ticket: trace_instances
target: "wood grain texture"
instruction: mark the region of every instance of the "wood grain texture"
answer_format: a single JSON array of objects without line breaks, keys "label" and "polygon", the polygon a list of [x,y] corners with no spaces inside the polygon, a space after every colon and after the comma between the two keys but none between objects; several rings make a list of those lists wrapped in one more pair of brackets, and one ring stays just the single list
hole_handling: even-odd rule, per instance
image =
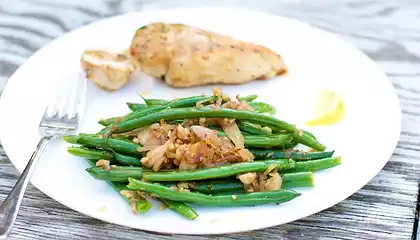
[{"label": "wood grain texture", "polygon": [[[396,150],[389,162],[379,174],[366,186],[344,201],[324,211],[289,224],[251,232],[217,236],[217,239],[410,239],[413,226],[420,168],[420,68],[420,2],[416,0],[317,0],[266,0],[262,1],[244,0],[226,0],[215,1],[199,1],[203,4],[238,6],[254,8],[299,19],[317,27],[333,32],[361,49],[377,62],[392,81],[400,99],[403,112],[402,134]],[[197,1],[127,0],[75,0],[69,1],[47,0],[2,0],[0,6],[0,85],[4,85],[10,75],[35,51],[53,39],[69,31],[101,18],[135,10],[186,5],[197,5]],[[71,210],[51,199],[30,185],[10,239],[205,239],[209,237],[194,236],[164,235],[135,230],[102,222],[80,214]],[[4,199],[17,179],[18,173],[1,150],[0,152],[0,200]]]}]

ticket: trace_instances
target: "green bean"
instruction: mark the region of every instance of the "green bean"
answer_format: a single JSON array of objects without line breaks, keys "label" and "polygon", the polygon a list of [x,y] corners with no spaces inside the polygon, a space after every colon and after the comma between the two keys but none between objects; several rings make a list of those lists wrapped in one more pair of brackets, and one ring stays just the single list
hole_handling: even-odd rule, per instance
[{"label": "green bean", "polygon": [[91,167],[86,169],[86,170],[90,175],[96,179],[101,180],[103,180],[115,182],[126,182],[129,177],[137,178],[140,179],[142,178],[142,174],[147,171],[151,171],[149,170],[143,170],[143,169],[139,167],[121,166],[111,166],[111,170],[104,170],[104,168],[100,166],[98,167]]},{"label": "green bean", "polygon": [[83,147],[68,147],[68,152],[73,155],[82,157],[87,159],[96,160],[104,159],[105,160],[110,160],[112,164],[113,163],[118,163],[123,165],[134,166],[141,166],[140,158],[126,155],[114,152],[107,151],[105,150],[95,149]]},{"label": "green bean", "polygon": [[293,172],[306,172],[308,171],[315,172],[331,168],[337,166],[341,164],[341,156],[337,156],[335,157],[331,157],[313,160],[303,161],[299,161],[295,162],[296,166],[292,171]]},{"label": "green bean", "polygon": [[[319,143],[315,143],[314,138],[316,141],[316,137],[311,133],[305,130],[299,130],[301,131],[306,135],[302,136],[298,135],[300,134],[295,134],[294,139],[295,140],[291,142],[283,145],[282,148],[287,149],[293,148],[299,143],[301,143],[305,145],[309,144],[313,144],[314,148],[317,150],[321,151],[325,150],[325,146]],[[244,132],[253,135],[272,135],[272,129],[268,127],[263,127],[259,125],[244,121],[245,122],[239,122],[238,125],[242,132]],[[310,137],[313,138],[313,139],[308,138]]]},{"label": "green bean", "polygon": [[119,117],[111,117],[113,118],[103,119],[102,119],[97,122],[103,126],[108,126],[115,122],[118,118]]},{"label": "green bean", "polygon": [[[148,211],[152,206],[153,205],[149,203],[151,202],[146,201],[148,200],[143,198],[141,199],[135,199],[132,205],[131,203],[131,208],[134,213],[144,213]],[[127,198],[130,204],[131,201],[131,199],[129,198]]]},{"label": "green bean", "polygon": [[[246,147],[255,148],[270,148],[274,147],[281,148],[288,148],[292,145],[293,148],[296,144],[292,143],[293,138],[293,134],[282,134],[266,136],[255,136],[247,134],[243,134],[244,138],[244,144]],[[223,137],[227,135],[223,132],[220,132],[219,131],[218,136]]]},{"label": "green bean", "polygon": [[[298,144],[298,140],[297,142],[296,139],[296,135],[294,135],[293,140],[289,143],[285,144],[283,147],[283,149],[291,149],[297,146]],[[308,138],[311,137],[316,140],[315,136],[311,133],[307,131],[301,129],[302,132],[307,135],[307,139],[311,141],[314,141],[310,139]],[[319,149],[321,149],[326,146],[321,145],[323,144],[318,144],[317,147]],[[299,135],[298,139],[299,141],[300,136]],[[301,139],[300,141],[302,141]]]},{"label": "green bean", "polygon": [[123,121],[125,121],[142,117],[148,114],[154,113],[167,108],[177,108],[190,107],[195,106],[197,102],[204,101],[209,99],[213,97],[210,96],[196,96],[192,97],[182,98],[172,100],[166,104],[162,105],[157,105],[143,110],[137,111],[130,113],[124,117]]},{"label": "green bean", "polygon": [[283,174],[289,173],[304,172],[314,172],[334,167],[341,164],[341,157],[336,157],[313,160],[302,162],[296,162],[287,159],[258,161],[245,163],[239,163],[210,168],[193,170],[175,171],[168,171],[154,172],[149,169],[144,169],[137,167],[112,166],[110,171],[106,171],[101,167],[94,167],[86,169],[95,179],[123,182],[126,181],[129,177],[141,179],[142,178],[149,181],[161,181],[165,182],[188,181],[221,178],[229,177],[248,172],[261,172],[266,170],[269,165],[275,164],[282,165],[276,168]]},{"label": "green bean", "polygon": [[[187,182],[190,190],[207,194],[211,194],[230,193],[243,191],[244,189],[242,182],[236,179],[228,179],[224,180],[212,180],[192,182]],[[312,172],[301,172],[297,173],[287,173],[282,175],[282,183],[281,188],[285,189],[297,187],[310,187],[314,186],[313,181],[313,176]]]},{"label": "green bean", "polygon": [[279,135],[263,136],[244,136],[244,143],[246,147],[257,148],[270,148],[274,147],[283,148],[289,144],[290,144],[293,139],[293,135],[291,134],[277,134]]},{"label": "green bean", "polygon": [[296,161],[312,160],[332,157],[334,153],[334,151],[321,152],[306,152],[294,150],[293,151],[280,149],[258,149],[250,148],[249,151],[255,156],[255,160],[275,159],[280,158],[290,158]]},{"label": "green bean", "polygon": [[242,183],[238,180],[236,179],[230,179],[226,180],[209,180],[193,182],[188,182],[189,189],[193,191],[199,192],[207,194],[222,193],[235,192],[239,191],[243,191],[244,187]]},{"label": "green bean", "polygon": [[[273,133],[272,129],[268,127],[264,127],[260,125],[252,123],[246,121],[242,121],[238,123],[238,126],[242,132],[244,132],[248,133],[252,135],[272,135]],[[301,131],[312,138],[316,139],[316,138],[311,132],[301,129],[299,130]],[[284,132],[279,132],[282,133]]]},{"label": "green bean", "polygon": [[181,202],[174,201],[162,198],[157,198],[157,200],[161,201],[163,204],[173,211],[181,215],[190,220],[193,220],[198,217],[198,214],[192,208],[185,204]]},{"label": "green bean", "polygon": [[[121,124],[127,121],[140,118],[143,117],[148,116],[151,114],[156,113],[163,110],[167,108],[177,108],[190,107],[195,106],[196,103],[202,101],[208,100],[209,99],[213,97],[205,96],[195,96],[193,97],[189,97],[185,98],[175,99],[163,105],[159,105],[136,111],[134,111],[128,114],[123,117],[120,117],[121,121],[123,121],[118,124]],[[111,130],[111,126],[107,126],[100,131],[99,134],[104,134],[108,131]]]},{"label": "green bean", "polygon": [[[142,213],[147,212],[152,206],[147,200],[143,198],[131,199],[129,198],[121,192],[122,190],[133,191],[127,187],[126,184],[120,182],[127,182],[129,177],[125,177],[122,181],[107,181],[121,196],[129,202],[133,212],[137,212]],[[158,200],[164,203],[168,208],[181,215],[191,220],[195,219],[198,215],[193,209],[186,205],[182,203],[158,198]],[[95,162],[90,160],[90,164],[94,166]],[[102,168],[101,166],[97,168]]]},{"label": "green bean", "polygon": [[93,150],[89,148],[83,147],[68,147],[67,150],[70,154],[88,159],[95,160],[105,159],[106,160],[111,160],[113,159],[113,155],[109,152],[104,150]]},{"label": "green bean", "polygon": [[268,113],[272,115],[276,114],[276,108],[273,106],[269,104],[261,102],[251,102],[247,103],[257,112],[262,113]]},{"label": "green bean", "polygon": [[135,103],[127,102],[126,104],[130,110],[135,111],[136,111],[148,108],[148,105],[147,104]]},{"label": "green bean", "polygon": [[122,193],[124,192],[121,191],[133,191],[125,185],[117,182],[112,182],[108,181],[109,184],[129,203],[131,208],[134,213],[144,213],[148,211],[152,206],[152,204],[146,199],[141,197],[133,199]]},{"label": "green bean", "polygon": [[240,102],[241,101],[244,101],[251,102],[257,99],[258,97],[258,95],[254,94],[253,95],[249,95],[244,97],[239,97]]},{"label": "green bean", "polygon": [[238,126],[242,132],[244,132],[248,133],[252,135],[271,135],[272,133],[272,129],[268,127],[263,127],[259,125],[244,121],[242,121],[238,123]]},{"label": "green bean", "polygon": [[[152,206],[147,200],[143,198],[135,199],[131,199],[124,195],[121,191],[123,190],[127,190],[132,191],[124,184],[123,184],[116,182],[106,181],[115,191],[129,203],[133,212],[144,213],[148,211]],[[87,160],[88,162],[91,166],[95,166],[95,161],[93,160]]]},{"label": "green bean", "polygon": [[338,156],[337,157],[333,157],[314,160],[296,162],[295,164],[295,168],[291,170],[286,170],[282,172],[306,172],[308,171],[315,172],[331,168],[337,166],[341,164],[341,158],[342,157]]},{"label": "green bean", "polygon": [[315,139],[317,138],[314,136],[315,135],[310,132],[302,129],[300,129],[303,133]]},{"label": "green bean", "polygon": [[157,172],[143,172],[143,177],[145,180],[154,182],[161,181],[184,181],[199,180],[219,178],[223,178],[243,173],[250,172],[259,172],[264,171],[271,165],[275,166],[274,170],[275,169],[282,170],[293,169],[295,166],[295,162],[290,159],[279,159],[275,160],[271,160],[250,162],[238,163],[220,166],[211,168],[207,168],[192,170],[173,171]]},{"label": "green bean", "polygon": [[[142,170],[141,168],[131,167],[127,167],[113,166],[110,171],[106,171],[101,167],[91,167],[86,170],[96,179],[123,183],[128,181],[128,178],[142,179],[142,171],[151,171],[149,170]],[[195,181],[191,182],[187,182],[188,187],[193,191],[209,194],[212,193],[221,193],[241,191],[243,190],[243,184],[239,180],[232,178],[233,179]],[[313,181],[312,172],[299,172],[295,173],[286,173],[282,174],[283,183],[282,184],[282,188],[305,187],[313,186]],[[166,182],[161,184],[168,187],[177,186],[177,182]]]},{"label": "green bean", "polygon": [[326,147],[313,138],[305,134],[300,135],[300,131],[293,125],[270,116],[248,111],[241,111],[223,108],[216,110],[205,107],[199,108],[177,108],[167,109],[135,119],[121,122],[117,124],[113,127],[113,132],[121,133],[129,131],[158,122],[161,120],[170,121],[182,119],[202,118],[200,117],[209,118],[233,118],[243,120],[247,120],[259,124],[268,126],[272,128],[280,129],[295,133],[296,141],[319,151],[324,151]]},{"label": "green bean", "polygon": [[142,156],[142,154],[136,150],[138,149],[136,148],[142,146],[131,141],[122,139],[114,138],[105,138],[101,136],[95,135],[84,135],[80,136],[79,134],[78,138],[77,143],[82,144],[83,146],[99,148],[107,150],[111,150],[119,153],[137,156]]},{"label": "green bean", "polygon": [[194,107],[192,108],[177,108],[167,109],[144,116],[139,118],[133,119],[116,124],[114,132],[118,133],[130,131],[140,127],[146,126],[160,121],[161,120],[170,121],[182,119],[207,118],[231,118],[248,121],[278,129],[299,133],[298,129],[293,125],[270,116],[249,111],[244,111],[222,108],[216,110],[208,107],[204,107],[198,108]]},{"label": "green bean", "polygon": [[209,99],[213,97],[209,96],[192,96],[194,97],[181,98],[170,101],[167,104],[154,106],[143,110],[132,112],[125,116],[123,120],[125,121],[138,118],[144,116],[148,114],[154,113],[167,108],[177,108],[190,107],[195,106],[197,102],[204,101]]},{"label": "green bean", "polygon": [[287,150],[289,150],[297,146],[299,144],[295,141],[293,140],[289,143],[284,144],[284,147],[283,145],[282,149]]},{"label": "green bean", "polygon": [[309,135],[304,133],[305,132],[299,133],[294,132],[294,137],[293,137],[295,141],[301,144],[305,145],[314,149],[318,151],[323,151],[327,148],[326,147],[314,138]]},{"label": "green bean", "polygon": [[161,99],[149,99],[143,98],[143,99],[147,105],[149,107],[153,106],[162,105],[168,104],[169,101]]},{"label": "green bean", "polygon": [[79,144],[78,141],[80,137],[80,135],[64,135],[66,136],[62,136],[62,139],[68,143],[73,144]]},{"label": "green bean", "polygon": [[301,194],[291,190],[283,190],[260,192],[232,195],[219,195],[215,196],[202,194],[203,193],[185,192],[180,192],[164,186],[157,184],[140,181],[129,177],[128,189],[144,191],[162,198],[182,202],[208,206],[251,206],[271,203],[275,203],[277,204],[289,201],[301,195]]},{"label": "green bean", "polygon": [[297,173],[288,173],[282,174],[282,188],[288,189],[286,188],[305,187],[313,187],[314,185],[312,172],[299,172]]},{"label": "green bean", "polygon": [[140,161],[141,159],[137,157],[131,156],[126,155],[115,152],[114,155],[115,158],[120,164],[128,166],[141,166],[141,162]]}]

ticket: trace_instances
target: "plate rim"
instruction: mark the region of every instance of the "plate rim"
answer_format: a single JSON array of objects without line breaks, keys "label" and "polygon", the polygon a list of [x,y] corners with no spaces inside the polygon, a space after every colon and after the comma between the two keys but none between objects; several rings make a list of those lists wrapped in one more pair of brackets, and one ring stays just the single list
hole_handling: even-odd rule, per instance
[{"label": "plate rim", "polygon": [[[140,14],[146,12],[153,12],[158,13],[164,11],[197,11],[195,10],[204,11],[227,11],[225,10],[234,11],[256,13],[268,16],[290,20],[297,23],[316,30],[328,35],[343,43],[353,51],[373,63],[372,66],[376,66],[379,71],[392,87],[394,97],[398,104],[396,110],[398,125],[398,137],[393,145],[392,152],[387,161],[380,165],[378,164],[375,174],[372,173],[372,177],[361,186],[354,187],[354,191],[350,191],[338,201],[332,205],[328,204],[324,204],[325,206],[319,207],[303,216],[296,217],[291,220],[284,223],[277,224],[272,222],[264,226],[248,227],[245,229],[240,227],[235,230],[215,231],[210,230],[206,232],[201,231],[196,233],[182,231],[165,231],[165,229],[154,230],[142,228],[135,224],[129,225],[117,223],[101,215],[96,215],[92,212],[81,211],[77,207],[70,204],[64,204],[62,199],[52,198],[54,194],[47,189],[41,190],[35,185],[36,188],[52,199],[69,208],[84,215],[109,223],[144,231],[169,234],[194,235],[211,235],[244,232],[278,226],[296,221],[307,217],[325,210],[340,203],[357,192],[372,180],[383,168],[389,161],[398,144],[401,134],[403,119],[400,99],[397,94],[396,90],[388,76],[380,69],[379,65],[362,51],[353,45],[331,32],[317,27],[295,18],[252,9],[238,7],[224,6],[195,6],[171,8],[173,7],[157,9],[147,9],[131,12],[121,14],[94,21],[88,24],[68,32],[44,45],[30,56],[25,63],[18,67],[13,74],[9,77],[5,87],[0,97],[0,113],[3,108],[5,92],[8,93],[9,80],[13,79],[17,72],[34,58],[39,55],[49,46],[57,43],[70,34],[88,29],[91,26],[99,23],[103,23],[118,18],[133,14]],[[15,162],[8,157],[10,161],[20,174],[21,172]],[[0,142],[4,135],[0,134]],[[7,156],[8,156],[6,148],[3,148]]]}]

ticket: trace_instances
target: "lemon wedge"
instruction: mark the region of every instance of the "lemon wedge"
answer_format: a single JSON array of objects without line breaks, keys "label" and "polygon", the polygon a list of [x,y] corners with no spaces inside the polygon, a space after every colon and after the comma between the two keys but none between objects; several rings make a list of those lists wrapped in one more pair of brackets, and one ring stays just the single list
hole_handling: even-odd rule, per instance
[{"label": "lemon wedge", "polygon": [[313,126],[321,126],[332,125],[338,122],[345,116],[346,112],[346,108],[341,95],[338,93],[328,90],[322,90],[317,93],[316,99],[316,103],[313,112],[314,119],[313,117],[311,120],[305,122],[306,125]]}]

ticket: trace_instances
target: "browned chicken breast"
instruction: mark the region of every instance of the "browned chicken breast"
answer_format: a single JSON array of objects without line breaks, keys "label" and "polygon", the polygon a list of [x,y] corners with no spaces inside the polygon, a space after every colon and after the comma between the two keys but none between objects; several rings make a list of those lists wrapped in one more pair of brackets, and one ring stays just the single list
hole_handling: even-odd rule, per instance
[{"label": "browned chicken breast", "polygon": [[273,51],[262,46],[233,39],[233,38],[194,27],[181,24],[152,23],[137,30],[133,39],[129,50],[131,58],[135,65],[148,75],[158,78],[164,78],[166,83],[174,87],[185,87],[218,83],[227,84],[238,84],[254,80],[264,80],[282,74],[286,72],[286,65],[280,56]]},{"label": "browned chicken breast", "polygon": [[86,74],[86,77],[99,87],[107,91],[111,92],[116,90],[124,86],[129,80],[134,69],[133,65],[130,60],[128,56],[122,53],[116,54],[100,50],[87,50],[82,53],[81,59],[81,64]]}]

